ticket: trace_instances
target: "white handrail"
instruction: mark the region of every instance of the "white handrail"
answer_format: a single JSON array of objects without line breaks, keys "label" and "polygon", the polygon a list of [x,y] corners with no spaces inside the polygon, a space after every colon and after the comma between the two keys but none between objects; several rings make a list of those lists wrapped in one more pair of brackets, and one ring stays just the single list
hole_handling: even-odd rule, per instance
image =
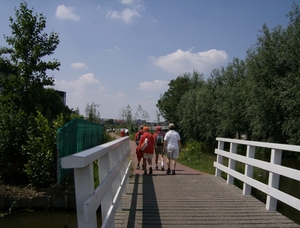
[{"label": "white handrail", "polygon": [[[62,168],[67,169],[73,168],[74,170],[75,190],[78,228],[82,228],[86,227],[93,228],[97,228],[97,220],[96,211],[101,204],[102,223],[102,227],[114,227],[114,215],[117,209],[121,209],[122,203],[122,195],[126,190],[126,186],[130,170],[131,161],[129,160],[130,152],[129,137],[122,137],[111,142],[65,157],[61,159],[61,164]],[[94,161],[98,161],[99,182],[99,186],[94,187],[94,174],[93,165]]]},{"label": "white handrail", "polygon": [[[218,144],[218,148],[214,150],[217,155],[217,161],[213,163],[216,169],[215,176],[221,176],[221,172],[227,173],[227,184],[233,184],[234,177],[243,182],[243,194],[247,195],[251,194],[251,188],[253,187],[267,194],[266,210],[276,210],[277,206],[277,200],[278,200],[300,211],[300,200],[279,190],[279,186],[280,176],[284,176],[300,182],[300,171],[295,169],[289,168],[281,165],[282,151],[289,151],[300,152],[300,146],[295,145],[279,144],[244,140],[221,138],[217,138]],[[258,147],[269,148],[271,151],[271,158],[269,162],[262,161],[255,158],[255,148]],[[253,174],[253,168],[255,167],[262,169],[269,172],[268,184],[265,184],[252,178]],[[245,174],[235,171],[235,162],[237,161],[245,164]],[[246,156],[237,154],[237,145],[246,145],[247,147]],[[224,143],[230,143],[230,151],[224,151]],[[229,158],[228,167],[223,165],[223,157]]]}]

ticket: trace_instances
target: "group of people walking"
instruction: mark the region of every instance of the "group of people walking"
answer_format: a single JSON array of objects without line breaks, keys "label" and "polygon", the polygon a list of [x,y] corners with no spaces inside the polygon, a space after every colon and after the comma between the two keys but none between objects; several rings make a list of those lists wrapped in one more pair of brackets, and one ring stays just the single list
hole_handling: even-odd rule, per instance
[{"label": "group of people walking", "polygon": [[144,126],[139,129],[141,130],[137,132],[135,136],[135,141],[137,146],[136,149],[137,161],[138,159],[137,169],[141,169],[140,164],[142,160],[142,168],[144,171],[144,175],[151,174],[153,173],[152,162],[155,153],[155,169],[159,171],[158,163],[160,159],[160,170],[163,171],[165,170],[165,164],[164,162],[166,156],[167,160],[167,167],[166,174],[171,174],[175,175],[176,161],[182,148],[180,135],[175,129],[175,125],[171,122],[168,127],[170,130],[166,133],[163,132],[160,126],[156,126],[155,133],[154,131],[153,136],[149,131],[149,126]]}]

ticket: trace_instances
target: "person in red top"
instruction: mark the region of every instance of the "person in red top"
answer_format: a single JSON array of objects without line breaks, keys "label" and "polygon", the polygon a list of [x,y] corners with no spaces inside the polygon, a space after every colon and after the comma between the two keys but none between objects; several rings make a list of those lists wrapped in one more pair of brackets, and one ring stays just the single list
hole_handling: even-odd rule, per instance
[{"label": "person in red top", "polygon": [[165,133],[161,131],[161,127],[160,126],[156,126],[156,131],[153,135],[155,143],[155,156],[156,170],[158,170],[158,158],[160,157],[161,164],[161,168],[162,172],[164,169],[164,155],[163,144]]},{"label": "person in red top", "polygon": [[123,129],[121,129],[120,136],[123,137],[125,136],[125,130]]},{"label": "person in red top", "polygon": [[[135,135],[135,141],[137,146],[136,148],[136,152],[138,164],[137,165],[137,169],[140,169],[140,162],[143,156],[142,151],[141,152],[138,148],[140,139],[143,133],[143,126],[140,127],[140,131],[138,131]],[[142,168],[144,168],[144,166],[142,163]]]},{"label": "person in red top", "polygon": [[154,151],[154,147],[155,143],[153,135],[149,132],[149,128],[148,126],[144,126],[143,130],[144,132],[140,140],[139,144],[139,148],[140,150],[142,146],[146,139],[148,140],[147,143],[148,143],[147,147],[143,150],[143,159],[144,171],[144,175],[147,175],[147,162],[149,167],[149,172],[150,176],[153,172],[152,167],[152,162]]}]

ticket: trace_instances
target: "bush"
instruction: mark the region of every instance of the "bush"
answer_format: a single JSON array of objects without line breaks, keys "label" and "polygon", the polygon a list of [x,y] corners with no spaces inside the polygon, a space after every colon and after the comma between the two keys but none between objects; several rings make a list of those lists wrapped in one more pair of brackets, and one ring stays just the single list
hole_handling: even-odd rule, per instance
[{"label": "bush", "polygon": [[24,165],[26,173],[31,184],[38,186],[46,186],[56,181],[56,163],[57,159],[56,152],[56,133],[59,128],[63,125],[63,117],[62,115],[52,122],[48,121],[39,111],[35,120],[35,124],[31,126],[28,132],[28,143],[22,146],[23,153],[27,155],[28,159],[27,163]]}]

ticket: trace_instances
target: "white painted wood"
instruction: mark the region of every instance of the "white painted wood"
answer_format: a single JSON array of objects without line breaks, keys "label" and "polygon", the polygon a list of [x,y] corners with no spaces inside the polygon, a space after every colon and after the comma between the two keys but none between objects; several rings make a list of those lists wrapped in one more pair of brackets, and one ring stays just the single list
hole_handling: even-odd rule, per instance
[{"label": "white painted wood", "polygon": [[[300,181],[300,171],[295,169],[289,168],[281,165],[281,161],[282,153],[286,151],[291,151],[300,152],[300,146],[280,144],[270,143],[265,143],[252,141],[232,139],[218,138],[218,145],[222,145],[226,142],[233,144],[247,145],[247,151],[246,156],[244,156],[222,150],[224,148],[220,146],[214,151],[217,155],[217,161],[213,163],[216,170],[216,176],[222,172],[224,172],[233,179],[236,178],[243,182],[243,195],[251,194],[251,188],[253,187],[267,194],[266,209],[269,210],[276,210],[277,204],[277,199],[300,211],[300,200],[279,190],[280,176],[284,176],[295,180]],[[229,161],[238,161],[245,164],[245,173],[244,175],[234,170],[233,165],[224,166],[218,159],[220,157],[225,157],[229,159]],[[255,167],[259,168],[269,172],[269,178],[268,185],[253,179],[253,168]],[[255,158],[255,148],[257,147],[269,148],[271,151],[271,157],[270,162],[262,161]],[[232,183],[232,179],[226,183]]]},{"label": "white painted wood", "polygon": [[95,228],[97,227],[97,221],[96,212],[92,213],[89,218],[84,217],[84,202],[86,198],[93,194],[94,188],[93,172],[93,168],[92,164],[83,168],[79,168],[74,170],[75,189],[76,193],[76,199],[77,219],[78,227],[86,227],[88,224],[88,227]]},{"label": "white painted wood", "polygon": [[288,151],[300,152],[300,146],[287,144],[283,144],[271,143],[254,141],[246,140],[233,139],[225,138],[216,138],[217,141],[235,143],[242,145],[249,145],[257,147],[268,148],[272,148],[281,150]]},{"label": "white painted wood", "polygon": [[[97,227],[97,219],[96,212],[101,204],[102,221],[106,221],[102,225],[102,227],[114,227],[114,215],[116,210],[120,208],[122,196],[122,193],[127,192],[124,190],[128,178],[131,162],[129,162],[130,150],[129,137],[123,137],[113,141],[81,152],[61,159],[62,168],[74,168],[75,190],[77,209],[77,214],[78,228],[90,227],[93,228]],[[93,164],[94,161],[98,161],[99,182],[99,186],[94,187]]]},{"label": "white painted wood", "polygon": [[[273,188],[278,189],[279,187],[279,185],[280,175],[275,172],[269,172],[269,178],[268,185]],[[281,165],[282,151],[280,150],[271,149],[271,158],[270,163],[272,164],[276,164]],[[266,206],[267,210],[276,211],[277,207],[277,199],[271,196],[272,195],[267,195],[267,197]]]},{"label": "white painted wood", "polygon": [[[230,143],[230,153],[235,154],[236,154],[237,150],[237,144],[235,143]],[[235,170],[236,160],[232,159],[229,159],[228,166],[230,169]],[[234,182],[234,177],[230,175],[227,175],[227,184],[233,184]]]},{"label": "white painted wood", "polygon": [[239,155],[231,154],[225,151],[221,151],[217,149],[215,149],[215,153],[218,154],[222,155],[222,156],[234,159],[242,163],[249,164],[256,167],[263,169],[267,171],[274,172],[279,174],[283,176],[285,176],[295,180],[300,181],[300,171],[295,169],[290,168],[274,164],[272,166],[271,163],[255,159],[248,158],[248,160],[246,157]]},{"label": "white painted wood", "polygon": [[[245,176],[252,178],[253,177],[253,173],[254,167],[251,165],[246,163],[245,170]],[[250,146],[248,145],[247,147],[246,158],[254,158],[255,156],[255,148],[254,146]],[[252,189],[251,185],[249,185],[245,183],[243,183],[243,194],[246,195],[251,195],[251,191]]]},{"label": "white painted wood", "polygon": [[[224,148],[224,142],[222,141],[218,141],[218,148],[219,150],[223,150]],[[222,164],[223,162],[223,156],[222,156],[218,154],[217,155],[217,163]],[[218,177],[222,176],[221,175],[221,170],[220,170],[216,168],[215,172],[215,176]]]}]

